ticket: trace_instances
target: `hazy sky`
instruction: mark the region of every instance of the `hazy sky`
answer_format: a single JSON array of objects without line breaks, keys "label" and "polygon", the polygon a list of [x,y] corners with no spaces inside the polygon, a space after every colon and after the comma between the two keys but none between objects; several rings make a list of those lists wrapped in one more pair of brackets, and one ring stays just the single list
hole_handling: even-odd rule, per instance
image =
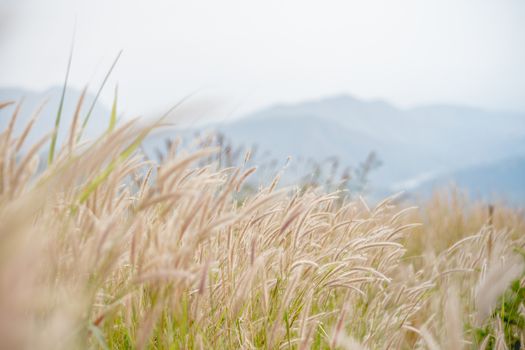
[{"label": "hazy sky", "polygon": [[86,83],[97,87],[119,49],[124,52],[103,96],[106,102],[111,101],[113,86],[119,82],[121,101],[129,115],[146,113],[164,108],[182,97],[197,90],[200,97],[215,96],[224,106],[221,117],[240,114],[275,102],[290,102],[342,93],[352,94],[364,98],[382,98],[401,106],[409,106],[427,103],[459,103],[483,107],[525,110],[525,0],[367,0],[355,1],[263,0],[152,0],[147,1],[113,0],[0,0],[0,86],[18,86],[39,89],[62,83],[75,19],[77,23],[76,45],[72,70],[72,86],[81,87]]}]

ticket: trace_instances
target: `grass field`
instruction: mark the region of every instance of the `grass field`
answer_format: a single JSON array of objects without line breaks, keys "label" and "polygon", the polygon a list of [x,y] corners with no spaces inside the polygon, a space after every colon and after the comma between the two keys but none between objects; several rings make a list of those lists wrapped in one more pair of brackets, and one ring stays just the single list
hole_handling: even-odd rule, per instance
[{"label": "grass field", "polygon": [[[77,112],[71,125],[59,125],[70,130],[70,136],[47,157],[39,156],[49,148],[50,136],[21,153],[26,133],[13,135],[17,106],[0,102],[2,117],[12,118],[9,127],[0,134],[0,344],[3,349],[334,349],[519,349],[525,345],[524,212],[497,204],[489,208],[486,204],[470,202],[458,189],[442,192],[415,207],[391,197],[370,208],[358,195],[349,196],[344,192],[326,193],[320,188],[279,188],[277,178],[253,193],[243,192],[243,186],[255,168],[220,168],[216,162],[202,162],[221,150],[209,148],[188,152],[174,144],[161,164],[143,159],[138,146],[150,128],[131,122],[116,127],[112,116],[107,133],[89,145],[78,137],[82,124]],[[41,172],[38,164],[48,161],[48,166]]]}]

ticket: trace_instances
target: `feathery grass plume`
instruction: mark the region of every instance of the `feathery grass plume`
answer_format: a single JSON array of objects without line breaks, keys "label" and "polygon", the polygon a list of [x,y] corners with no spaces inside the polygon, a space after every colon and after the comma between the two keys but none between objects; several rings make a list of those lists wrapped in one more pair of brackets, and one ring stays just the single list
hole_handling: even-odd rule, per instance
[{"label": "feathery grass plume", "polygon": [[464,348],[463,339],[463,323],[461,318],[462,314],[461,306],[457,289],[453,286],[448,289],[446,296],[445,305],[445,313],[447,318],[447,322],[445,323],[446,331],[446,347],[449,349],[455,349],[460,350]]},{"label": "feathery grass plume", "polygon": [[498,299],[509,286],[512,281],[520,277],[524,271],[524,266],[523,259],[518,256],[509,256],[508,258],[492,266],[480,280],[476,288],[475,295],[476,308],[478,312],[477,317],[479,322],[483,321],[492,311],[498,302]]},{"label": "feathery grass plume", "polygon": [[73,149],[75,145],[77,132],[78,122],[80,114],[81,109],[87,92],[87,85],[82,91],[78,101],[76,107],[70,127],[68,141],[68,152],[71,156]]},{"label": "feathery grass plume", "polygon": [[18,138],[15,148],[15,153],[20,151],[29,133],[32,129],[34,124],[37,120],[46,104],[47,104],[48,100],[45,100],[45,101],[41,103],[33,113],[31,117],[29,122],[27,124],[22,133]]},{"label": "feathery grass plume", "polygon": [[422,338],[425,342],[427,345],[429,350],[441,350],[441,348],[438,344],[434,337],[427,328],[423,326],[420,330],[420,333]]},{"label": "feathery grass plume", "polygon": [[10,105],[14,104],[16,102],[12,101],[3,101],[1,102],[0,103],[0,109],[2,109],[9,106]]}]

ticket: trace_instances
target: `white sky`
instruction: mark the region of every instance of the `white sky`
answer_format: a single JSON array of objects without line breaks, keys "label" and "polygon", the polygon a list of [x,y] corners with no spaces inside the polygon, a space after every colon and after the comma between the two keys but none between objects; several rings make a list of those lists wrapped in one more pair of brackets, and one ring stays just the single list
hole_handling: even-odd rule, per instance
[{"label": "white sky", "polygon": [[224,107],[219,118],[241,114],[272,103],[291,102],[343,93],[363,98],[382,98],[401,106],[409,106],[427,103],[458,103],[490,108],[525,110],[525,0],[364,0],[358,1],[260,0],[144,0],[140,1],[122,0],[0,0],[0,86],[17,86],[39,89],[62,84],[75,18],[77,22],[76,46],[71,76],[73,86],[80,87],[89,82],[95,90],[119,49],[124,49],[124,53],[103,95],[107,105],[111,101],[114,85],[119,82],[120,100],[128,115],[145,114],[162,109],[197,89],[200,97],[216,96]]}]

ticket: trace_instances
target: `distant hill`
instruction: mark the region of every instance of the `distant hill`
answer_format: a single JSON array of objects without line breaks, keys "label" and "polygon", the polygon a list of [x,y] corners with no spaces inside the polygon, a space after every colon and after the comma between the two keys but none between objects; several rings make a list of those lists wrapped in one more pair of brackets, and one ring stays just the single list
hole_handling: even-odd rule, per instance
[{"label": "distant hill", "polygon": [[[378,196],[383,196],[397,191],[423,189],[420,185],[434,180],[439,182],[448,173],[461,184],[475,183],[481,178],[475,174],[484,169],[482,164],[497,164],[508,159],[525,156],[525,113],[497,111],[488,111],[462,106],[437,105],[406,109],[401,109],[382,101],[364,101],[348,96],[337,96],[324,99],[295,104],[274,106],[233,121],[207,126],[225,135],[236,145],[252,146],[257,149],[259,162],[274,159],[282,165],[288,156],[292,156],[292,164],[287,171],[289,183],[310,169],[304,164],[312,161],[321,163],[328,158],[336,157],[341,166],[357,166],[371,152],[375,152],[383,165],[371,175],[371,190]],[[524,182],[514,181],[494,169],[494,177],[500,176],[502,182],[508,181],[509,186],[525,188]],[[162,132],[149,145],[159,144],[158,138],[169,138],[174,132]],[[487,183],[487,192],[500,190],[502,183],[497,186]],[[184,136],[196,131],[180,131],[176,134]]]},{"label": "distant hill", "polygon": [[[273,106],[232,121],[205,126],[197,130],[162,130],[151,135],[142,146],[149,155],[153,155],[155,149],[163,147],[164,140],[180,136],[187,139],[199,130],[212,129],[224,134],[234,145],[257,149],[255,163],[272,163],[279,164],[267,173],[271,176],[291,155],[292,161],[285,173],[284,182],[292,182],[312,169],[311,165],[315,163],[324,164],[327,159],[336,159],[341,168],[349,166],[354,168],[367,157],[370,152],[376,153],[383,166],[373,172],[370,178],[372,193],[381,196],[401,190],[428,192],[429,188],[450,180],[483,196],[487,194],[501,193],[515,201],[522,197],[525,185],[516,174],[522,174],[522,161],[525,156],[525,113],[482,110],[463,106],[441,105],[424,106],[410,109],[401,109],[383,101],[365,101],[342,95],[323,99],[294,104]],[[31,136],[30,143],[50,131],[54,123],[61,89],[53,88],[41,93],[14,89],[0,89],[0,101],[25,97],[18,129],[42,100],[49,96],[49,101]],[[99,134],[107,127],[109,110],[98,102],[87,130],[87,137]],[[66,97],[61,134],[67,132],[80,92],[70,89]],[[84,104],[81,115],[85,116],[93,98],[90,94]],[[8,118],[0,118],[0,128],[5,127]],[[259,171],[260,176],[265,176],[264,172]]]},{"label": "distant hill", "polygon": [[426,178],[458,169],[525,154],[525,114],[509,112],[487,111],[461,106],[429,106],[410,109],[400,109],[381,101],[363,101],[347,96],[339,96],[330,98],[291,105],[276,106],[254,113],[236,121],[216,127],[239,142],[257,144],[259,148],[269,150],[274,157],[282,159],[289,155],[299,157],[309,156],[319,159],[337,155],[343,163],[354,165],[372,151],[377,153],[383,165],[371,178],[377,188],[397,190],[408,180]]},{"label": "distant hill", "polygon": [[422,183],[412,190],[412,193],[429,194],[434,190],[453,184],[467,191],[471,197],[488,201],[496,201],[501,200],[512,203],[519,204],[525,204],[525,156],[511,158],[458,170]]},{"label": "distant hill", "polygon": [[[54,87],[44,91],[32,91],[16,88],[0,88],[0,101],[5,101],[12,100],[16,102],[22,101],[21,109],[19,117],[15,126],[15,133],[21,132],[31,117],[34,112],[43,102],[47,101],[27,140],[27,144],[33,143],[45,135],[53,130],[62,91],[62,87]],[[85,136],[91,138],[101,133],[107,128],[110,112],[100,101],[97,101],[85,131]],[[58,138],[60,142],[68,132],[81,92],[72,88],[68,88],[65,98],[64,106],[61,119],[61,125]],[[85,98],[80,114],[81,120],[85,117],[95,97],[88,93]],[[14,109],[12,106],[9,110],[0,111],[0,130],[4,129],[8,124],[10,115]]]}]

